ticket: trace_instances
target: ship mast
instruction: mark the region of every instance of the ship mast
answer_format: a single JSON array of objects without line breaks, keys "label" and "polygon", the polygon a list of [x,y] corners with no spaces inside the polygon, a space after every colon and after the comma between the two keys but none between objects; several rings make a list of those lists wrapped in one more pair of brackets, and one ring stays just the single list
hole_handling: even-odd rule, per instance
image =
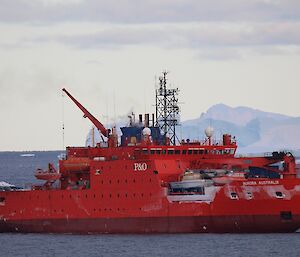
[{"label": "ship mast", "polygon": [[170,88],[167,88],[167,76],[168,72],[164,70],[163,75],[159,77],[159,87],[156,91],[156,126],[160,127],[161,130],[164,134],[165,138],[169,137],[170,143],[174,145],[176,144],[176,140],[179,141],[176,135],[176,126],[179,125],[179,121],[180,109],[178,105],[178,96],[179,90],[178,88],[174,89]]}]

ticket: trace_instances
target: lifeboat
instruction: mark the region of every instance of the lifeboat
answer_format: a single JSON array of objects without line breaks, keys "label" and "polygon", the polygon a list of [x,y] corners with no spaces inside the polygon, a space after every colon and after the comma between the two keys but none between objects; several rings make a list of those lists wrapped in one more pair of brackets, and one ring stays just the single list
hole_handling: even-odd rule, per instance
[{"label": "lifeboat", "polygon": [[52,181],[56,181],[56,180],[60,179],[61,175],[54,167],[52,164],[49,164],[48,170],[37,169],[34,175],[35,175],[36,178],[40,180]]}]

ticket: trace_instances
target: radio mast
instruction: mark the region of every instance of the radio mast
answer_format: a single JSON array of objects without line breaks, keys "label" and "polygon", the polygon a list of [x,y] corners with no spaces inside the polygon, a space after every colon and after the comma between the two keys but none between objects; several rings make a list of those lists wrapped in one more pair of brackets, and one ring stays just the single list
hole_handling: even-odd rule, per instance
[{"label": "radio mast", "polygon": [[180,115],[180,109],[178,105],[178,96],[179,90],[178,88],[174,89],[170,88],[167,88],[167,76],[168,72],[165,70],[159,78],[159,87],[156,91],[156,126],[160,127],[161,131],[163,132],[165,137],[170,137],[170,143],[174,145],[176,144],[176,140],[179,141],[178,137],[176,135],[176,126],[179,125]]}]

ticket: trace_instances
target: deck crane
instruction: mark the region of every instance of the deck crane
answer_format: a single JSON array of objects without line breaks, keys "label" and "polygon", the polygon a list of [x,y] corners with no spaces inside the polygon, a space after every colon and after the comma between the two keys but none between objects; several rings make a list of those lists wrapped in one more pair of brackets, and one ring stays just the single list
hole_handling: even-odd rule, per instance
[{"label": "deck crane", "polygon": [[61,90],[67,94],[67,95],[77,106],[84,114],[83,118],[87,118],[91,121],[101,134],[107,138],[108,138],[108,146],[111,147],[116,147],[117,145],[117,136],[115,128],[111,129],[106,129],[102,123],[96,118],[80,103],[64,88]]}]

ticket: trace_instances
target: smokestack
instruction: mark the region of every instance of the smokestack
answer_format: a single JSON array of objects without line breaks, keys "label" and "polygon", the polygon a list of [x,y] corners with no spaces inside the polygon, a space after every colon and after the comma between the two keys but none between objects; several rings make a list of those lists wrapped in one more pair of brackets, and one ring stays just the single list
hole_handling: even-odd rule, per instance
[{"label": "smokestack", "polygon": [[155,124],[155,119],[154,121],[155,117],[153,112],[152,114],[152,125],[154,128]]},{"label": "smokestack", "polygon": [[145,127],[149,127],[149,114],[145,114]]}]

